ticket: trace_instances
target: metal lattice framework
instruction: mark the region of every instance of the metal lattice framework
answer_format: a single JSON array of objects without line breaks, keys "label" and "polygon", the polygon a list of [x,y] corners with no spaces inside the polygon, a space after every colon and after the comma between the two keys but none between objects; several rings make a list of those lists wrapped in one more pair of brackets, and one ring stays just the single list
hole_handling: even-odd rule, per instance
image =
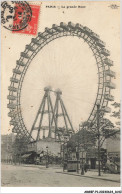
[{"label": "metal lattice framework", "polygon": [[[109,69],[111,68],[109,67],[113,66],[113,61],[112,61],[107,57],[110,56],[110,52],[106,49],[105,48],[105,44],[102,40],[101,42],[99,35],[93,32],[92,30],[85,26],[85,27],[79,24],[74,24],[71,22],[68,23],[68,25],[62,22],[61,21],[60,26],[54,24],[53,23],[52,28],[45,28],[45,30],[43,33],[39,32],[37,37],[32,39],[31,43],[28,45],[26,45],[24,52],[21,52],[20,59],[16,62],[16,66],[13,70],[13,75],[10,79],[11,83],[8,89],[9,89],[9,94],[7,98],[9,99],[9,104],[6,106],[11,110],[8,114],[9,117],[11,117],[10,125],[14,126],[12,132],[19,134],[17,135],[21,137],[23,136],[27,137],[27,140],[30,141],[30,135],[24,123],[21,111],[20,96],[21,98],[21,90],[24,78],[31,62],[38,52],[46,45],[52,41],[58,38],[60,38],[66,36],[76,36],[80,39],[82,38],[89,46],[89,47],[92,51],[95,58],[98,69],[98,87],[96,99],[92,110],[88,118],[88,122],[95,122],[95,116],[97,108],[97,104],[100,104],[100,109],[104,108],[105,113],[106,112],[110,112],[111,111],[109,107],[107,107],[108,103],[108,101],[113,101],[114,97],[110,94],[111,89],[115,89],[115,85],[111,82],[112,77],[115,77],[115,73]],[[32,136],[31,139],[33,139]]]},{"label": "metal lattice framework", "polygon": [[[62,93],[63,92],[59,89],[58,89],[54,91],[50,88],[52,87],[45,87],[44,90],[45,92],[41,102],[41,104],[39,108],[34,121],[30,132],[30,136],[32,136],[32,132],[36,132],[36,141],[41,140],[39,139],[51,138],[55,138],[55,141],[60,141],[60,142],[64,140],[64,136],[69,136],[69,138],[71,134],[74,133],[74,130],[70,119],[65,106],[61,97]],[[54,92],[56,96],[56,98],[54,107],[51,99],[50,92]],[[60,126],[58,121],[60,120],[59,117],[62,118],[63,118],[63,127]],[[44,116],[47,115],[47,123],[49,124],[43,125]],[[46,138],[45,134],[45,130],[47,131],[48,135]],[[43,134],[42,138],[39,136]],[[53,134],[53,137],[52,136]]]}]

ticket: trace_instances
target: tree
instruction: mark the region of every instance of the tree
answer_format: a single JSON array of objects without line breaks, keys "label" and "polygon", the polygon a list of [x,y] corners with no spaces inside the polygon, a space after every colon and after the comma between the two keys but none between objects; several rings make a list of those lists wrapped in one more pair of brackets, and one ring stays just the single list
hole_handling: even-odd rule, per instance
[{"label": "tree", "polygon": [[20,138],[16,136],[15,141],[13,143],[12,147],[13,153],[13,157],[15,161],[16,164],[16,161],[17,157],[20,158],[22,153],[24,153],[27,149],[27,144],[28,144],[25,138],[25,137]]},{"label": "tree", "polygon": [[[96,143],[98,139],[97,122],[88,122],[86,121],[81,124],[83,125],[80,125],[80,131],[73,135],[69,142],[69,144],[71,147],[75,147],[78,141],[78,137],[79,138],[79,142],[80,144],[84,144],[84,147],[94,146]],[[120,132],[120,127],[116,127],[116,125],[110,120],[106,118],[102,117],[101,116],[101,111],[100,113],[99,124],[100,142],[100,146],[101,148],[103,144],[106,139],[111,138],[117,138],[117,134],[121,133]],[[111,117],[118,118],[116,119],[120,119],[120,103],[116,103],[116,102],[111,105],[118,111],[113,111]],[[120,123],[118,122],[115,123],[119,125],[117,126],[120,126]]]},{"label": "tree", "polygon": [[83,148],[87,149],[92,146],[95,146],[96,138],[94,135],[95,134],[91,131],[88,131],[85,127],[83,128],[81,129],[83,130],[80,130],[72,136],[68,143],[68,147],[69,147],[73,150],[75,150],[77,146],[83,147]]},{"label": "tree", "polygon": [[110,137],[116,136],[117,133],[121,131],[117,129],[116,128],[113,122],[110,121],[110,120],[103,117],[102,117],[104,114],[103,109],[100,110],[100,105],[97,105],[96,118],[95,122],[93,123],[84,122],[86,123],[84,124],[83,125],[83,129],[85,125],[87,128],[87,130],[90,130],[94,132],[94,135],[97,139],[97,143],[98,147],[97,145],[98,153],[98,176],[101,176],[100,164],[101,160],[101,152],[102,146],[104,142],[107,138],[112,138]]},{"label": "tree", "polygon": [[[109,138],[114,138],[118,136],[116,135],[120,133],[120,128],[117,128],[115,124],[110,120],[106,118],[104,118],[104,109],[101,109],[100,111],[100,107],[98,104],[96,114],[96,120],[95,118],[94,122],[90,122],[86,121],[80,125],[80,131],[79,131],[70,138],[69,145],[74,148],[73,149],[78,145],[79,145],[85,149],[86,150],[90,148],[95,147],[97,144],[98,142],[97,150],[98,148],[98,159],[99,163],[98,174],[100,177],[100,168],[101,152],[104,141]],[[115,108],[119,108],[119,110],[115,111],[113,111],[111,116],[116,118],[119,119],[120,119],[120,105],[119,103],[114,103],[113,105]]]},{"label": "tree", "polygon": [[120,103],[115,102],[111,105],[117,110],[115,111],[113,111],[111,117],[113,117],[117,119],[116,124],[120,129]]}]

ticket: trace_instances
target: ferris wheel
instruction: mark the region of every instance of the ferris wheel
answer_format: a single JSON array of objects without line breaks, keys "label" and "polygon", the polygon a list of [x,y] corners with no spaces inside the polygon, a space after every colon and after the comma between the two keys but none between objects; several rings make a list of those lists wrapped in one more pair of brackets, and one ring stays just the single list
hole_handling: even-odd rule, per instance
[{"label": "ferris wheel", "polygon": [[10,103],[6,106],[10,109],[10,111],[7,116],[11,117],[10,125],[14,126],[13,127],[12,132],[17,134],[20,137],[25,137],[29,141],[33,139],[33,138],[25,125],[22,114],[21,107],[21,101],[20,103],[21,96],[21,92],[24,78],[28,69],[31,64],[32,60],[36,57],[37,53],[41,51],[44,47],[54,40],[63,37],[78,37],[79,39],[83,39],[85,43],[87,43],[92,52],[95,59],[98,72],[98,82],[97,95],[91,112],[88,118],[88,122],[93,124],[96,120],[96,116],[97,106],[99,104],[101,109],[105,112],[109,112],[112,110],[108,106],[108,102],[114,100],[114,96],[111,95],[111,89],[115,89],[115,85],[110,81],[115,77],[115,73],[110,69],[113,65],[113,61],[109,59],[110,53],[105,47],[105,43],[101,40],[99,35],[93,32],[92,30],[85,26],[80,25],[79,23],[75,24],[71,22],[67,24],[61,22],[59,26],[54,24],[53,24],[51,29],[46,27],[43,33],[39,32],[37,37],[32,39],[30,44],[26,46],[24,52],[21,52],[20,59],[16,61],[16,66],[13,70],[13,74],[10,80],[10,86],[8,87],[9,93],[7,97]]}]

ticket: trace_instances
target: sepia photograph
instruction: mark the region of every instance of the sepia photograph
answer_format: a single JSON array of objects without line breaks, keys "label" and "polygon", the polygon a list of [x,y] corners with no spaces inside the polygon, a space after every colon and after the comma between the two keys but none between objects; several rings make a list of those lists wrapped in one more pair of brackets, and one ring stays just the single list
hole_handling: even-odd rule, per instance
[{"label": "sepia photograph", "polygon": [[84,189],[84,194],[92,188],[93,193],[100,193],[95,188],[103,188],[111,192],[113,188],[120,188],[116,191],[121,192],[120,171],[120,160],[121,156],[120,151],[121,138],[120,125],[120,1],[33,1],[2,1],[1,4],[1,189],[18,187],[71,187]]}]

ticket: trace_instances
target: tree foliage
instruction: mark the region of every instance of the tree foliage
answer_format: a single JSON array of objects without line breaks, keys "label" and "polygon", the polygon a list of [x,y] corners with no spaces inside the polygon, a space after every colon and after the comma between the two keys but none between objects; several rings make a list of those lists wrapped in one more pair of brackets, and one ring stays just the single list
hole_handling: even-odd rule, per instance
[{"label": "tree foliage", "polygon": [[112,112],[111,118],[112,117],[113,117],[117,119],[116,124],[119,128],[120,126],[120,103],[114,102],[112,105],[116,110]]},{"label": "tree foliage", "polygon": [[73,135],[68,143],[68,147],[72,148],[72,150],[73,150],[77,149],[75,148],[79,146],[86,149],[87,147],[87,149],[92,146],[94,146],[96,141],[96,137],[92,131],[89,131],[84,128],[83,128],[75,134]]},{"label": "tree foliage", "polygon": [[[95,146],[96,143],[98,139],[98,133],[97,122],[90,122],[85,121],[81,126],[81,130],[75,134],[73,135],[68,144],[71,147],[75,148],[78,144],[78,143],[85,148],[85,147],[89,148],[90,147]],[[112,121],[108,119],[103,117],[102,119],[100,116],[99,121],[99,134],[101,146],[101,148],[103,144],[106,139],[111,138],[117,138],[117,134],[121,133],[120,132],[120,128],[119,130]],[[120,119],[120,103],[119,103],[116,102],[111,105],[117,110],[115,111],[113,111],[111,117],[116,117],[114,118]]]},{"label": "tree foliage", "polygon": [[24,137],[20,138],[16,137],[16,138],[12,146],[13,148],[13,152],[15,155],[19,155],[26,151],[27,149],[27,142],[25,138]]}]

